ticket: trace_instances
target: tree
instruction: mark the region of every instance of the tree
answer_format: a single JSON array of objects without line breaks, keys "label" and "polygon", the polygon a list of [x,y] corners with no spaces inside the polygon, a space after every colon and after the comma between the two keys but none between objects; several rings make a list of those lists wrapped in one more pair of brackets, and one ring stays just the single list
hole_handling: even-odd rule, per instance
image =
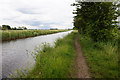
[{"label": "tree", "polygon": [[77,30],[77,28],[75,27],[73,27],[73,30]]},{"label": "tree", "polygon": [[0,27],[0,31],[2,29],[1,25]]},{"label": "tree", "polygon": [[11,29],[13,30],[17,30],[17,28],[15,27],[13,28]]},{"label": "tree", "polygon": [[22,27],[18,27],[18,30],[27,30],[27,28],[23,26]]},{"label": "tree", "polygon": [[112,39],[114,39],[118,37],[118,30],[116,28],[118,27],[117,22],[116,20],[119,15],[118,12],[117,8],[118,8],[117,4],[112,2],[80,2],[72,5],[78,7],[76,8],[76,12],[72,12],[77,15],[74,18],[74,25],[79,31],[82,35],[86,35],[91,37],[94,41],[106,41]]},{"label": "tree", "polygon": [[24,26],[24,30],[27,30],[26,26],[25,28]]},{"label": "tree", "polygon": [[4,30],[8,29],[6,30],[10,30],[12,28],[8,25],[2,25],[2,29]]}]

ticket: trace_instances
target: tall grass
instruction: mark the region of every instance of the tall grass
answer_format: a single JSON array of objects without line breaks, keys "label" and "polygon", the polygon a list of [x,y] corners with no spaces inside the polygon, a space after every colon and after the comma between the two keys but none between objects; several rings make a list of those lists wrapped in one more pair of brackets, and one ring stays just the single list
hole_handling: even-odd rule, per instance
[{"label": "tall grass", "polygon": [[3,30],[2,33],[2,41],[13,40],[23,38],[31,37],[35,36],[42,35],[50,34],[59,32],[68,31],[66,30]]},{"label": "tall grass", "polygon": [[44,45],[41,51],[39,48],[37,48],[35,53],[34,54],[36,55],[35,58],[36,63],[35,64],[33,68],[34,69],[29,70],[27,73],[27,75],[23,75],[25,74],[21,75],[20,74],[16,77],[19,78],[67,78],[69,77],[69,73],[70,75],[72,70],[73,71],[74,60],[76,55],[76,53],[74,49],[74,42],[75,34],[77,33],[73,32],[72,33],[68,35],[62,39],[58,39],[55,43],[55,46],[53,47],[48,46],[50,45]]},{"label": "tall grass", "polygon": [[92,77],[97,78],[118,78],[119,71],[118,70],[118,52],[117,48],[118,50],[118,45],[117,41],[115,42],[94,42],[89,38],[88,37],[86,38],[80,35],[79,34],[79,39],[81,46],[82,44],[82,49],[85,57],[86,57],[88,64],[90,68],[90,72],[92,73]]}]

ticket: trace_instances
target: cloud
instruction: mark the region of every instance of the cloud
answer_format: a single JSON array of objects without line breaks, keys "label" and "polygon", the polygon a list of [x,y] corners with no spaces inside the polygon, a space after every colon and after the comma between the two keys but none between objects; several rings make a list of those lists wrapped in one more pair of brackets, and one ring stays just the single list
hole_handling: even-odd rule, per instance
[{"label": "cloud", "polygon": [[[54,25],[54,27],[57,27],[61,29],[62,28],[72,28],[73,26],[72,27],[73,17],[74,15],[72,14],[74,7],[70,6],[74,1],[75,0],[28,0],[30,1],[26,0],[0,0],[0,25],[7,24],[13,27],[15,26],[19,27],[20,26],[27,26],[27,28],[34,28],[32,29],[39,28],[37,29],[43,28],[45,29],[53,27],[53,26],[50,25]],[[40,26],[40,25],[44,25],[45,26]]]},{"label": "cloud", "polygon": [[41,14],[37,12],[33,9],[27,8],[21,8],[16,10],[24,14]]}]

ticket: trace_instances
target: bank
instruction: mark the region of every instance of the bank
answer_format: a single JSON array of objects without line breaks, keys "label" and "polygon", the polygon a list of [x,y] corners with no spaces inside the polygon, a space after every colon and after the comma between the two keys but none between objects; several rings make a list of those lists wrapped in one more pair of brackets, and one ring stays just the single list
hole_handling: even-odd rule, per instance
[{"label": "bank", "polygon": [[49,44],[45,44],[42,49],[43,50],[36,49],[35,54],[34,52],[35,57],[35,59],[34,57],[36,63],[35,64],[33,68],[27,71],[27,74],[25,74],[23,70],[19,70],[17,76],[13,76],[12,74],[12,77],[17,78],[67,78],[71,76],[69,75],[73,73],[72,69],[73,71],[74,62],[76,55],[76,53],[74,47],[74,40],[76,35],[76,31],[73,31],[73,32],[69,34],[65,37],[63,39],[59,39],[55,42],[55,46],[51,48]]},{"label": "bank", "polygon": [[25,38],[38,36],[43,35],[51,34],[55,33],[69,31],[67,30],[3,30],[1,31],[0,32],[1,36],[2,34],[1,38],[2,36],[2,41],[7,41],[19,39]]}]

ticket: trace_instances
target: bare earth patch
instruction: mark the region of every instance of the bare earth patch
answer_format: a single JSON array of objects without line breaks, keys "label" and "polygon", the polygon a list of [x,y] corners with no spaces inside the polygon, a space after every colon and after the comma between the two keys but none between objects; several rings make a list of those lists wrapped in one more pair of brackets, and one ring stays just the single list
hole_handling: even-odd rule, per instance
[{"label": "bare earth patch", "polygon": [[79,36],[76,36],[75,41],[75,49],[77,53],[77,54],[75,62],[75,66],[74,66],[76,70],[74,76],[71,77],[75,78],[92,78],[90,76],[89,67],[88,67],[84,56],[83,55],[80,44],[78,40],[79,40],[78,37]]}]

